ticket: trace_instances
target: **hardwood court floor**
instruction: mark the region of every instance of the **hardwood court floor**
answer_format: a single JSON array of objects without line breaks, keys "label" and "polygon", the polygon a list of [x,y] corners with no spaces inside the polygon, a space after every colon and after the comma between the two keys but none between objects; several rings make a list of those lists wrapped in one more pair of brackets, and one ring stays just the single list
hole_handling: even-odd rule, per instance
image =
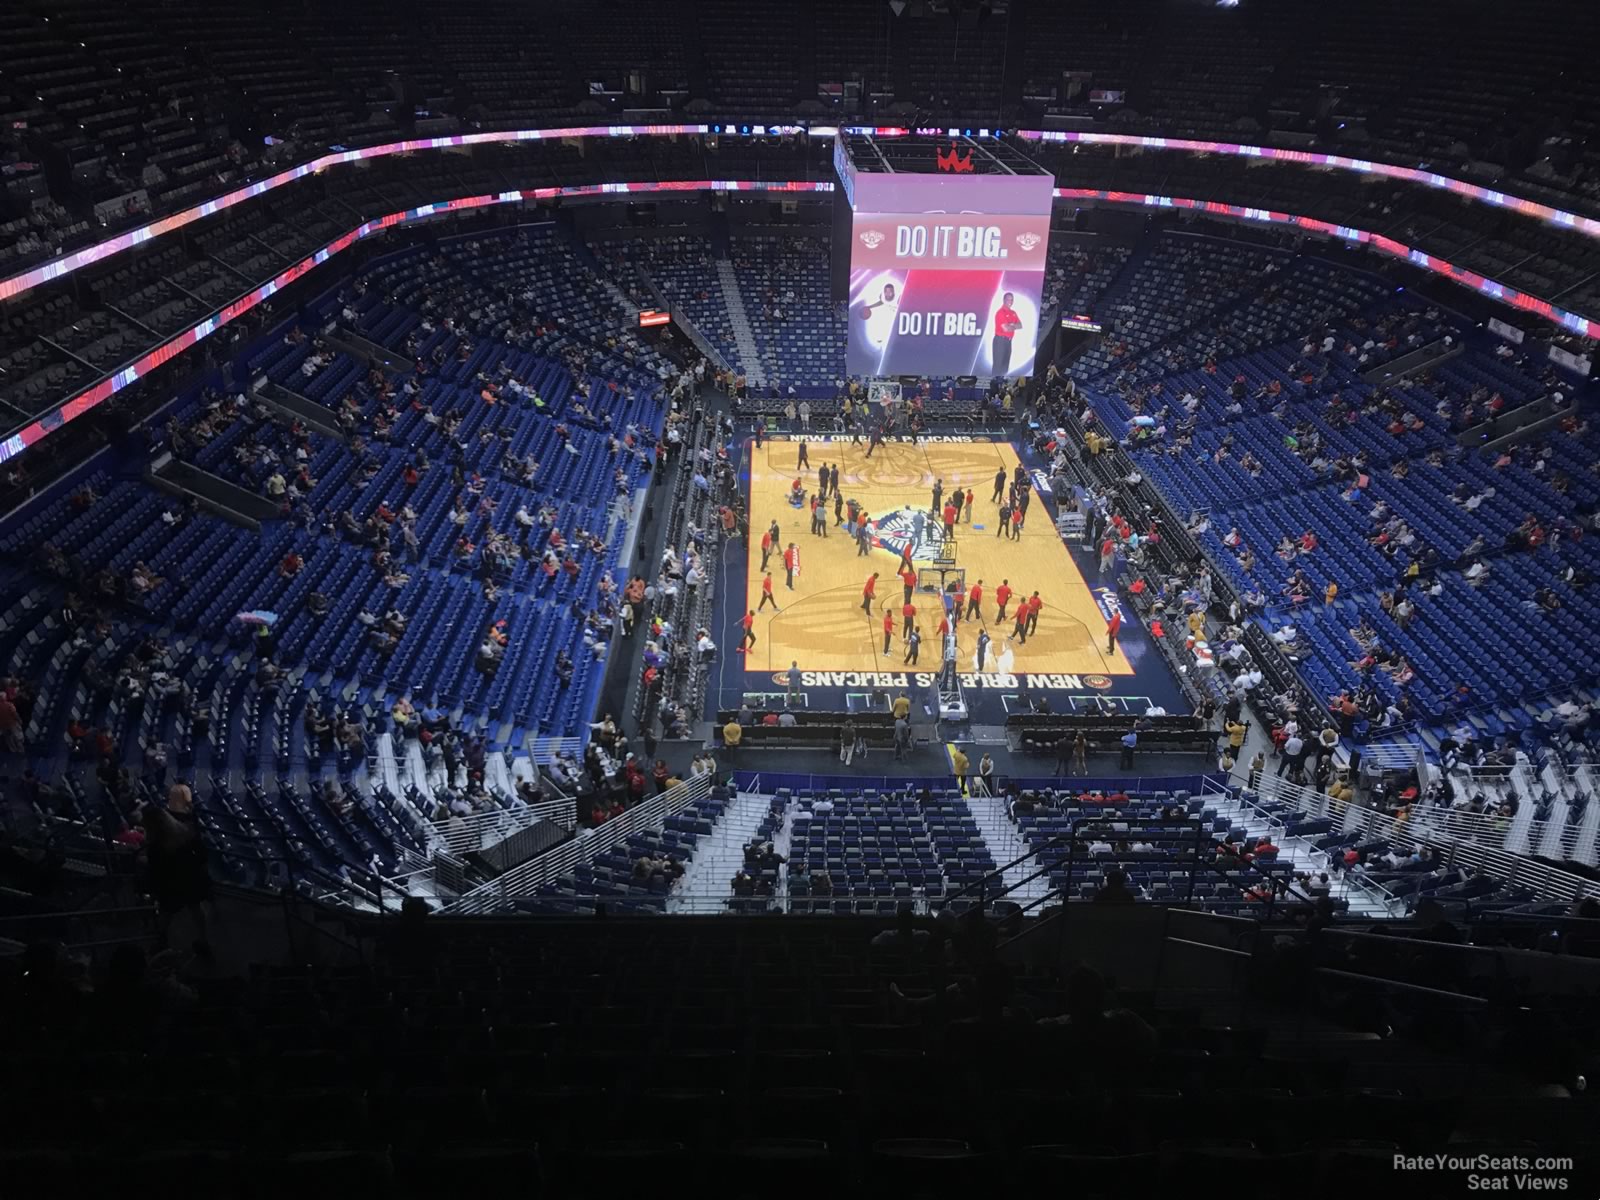
[{"label": "hardwood court floor", "polygon": [[[808,441],[809,468],[796,470],[798,448],[794,441],[769,439],[753,453],[750,488],[751,552],[747,574],[748,602],[731,619],[756,606],[761,595],[760,533],[776,518],[785,544],[795,542],[802,567],[793,592],[786,589],[781,557],[775,552],[770,564],[779,611],[758,612],[755,649],[743,655],[746,672],[781,672],[797,661],[802,671],[939,671],[941,649],[935,634],[941,615],[940,599],[932,591],[914,594],[923,640],[916,668],[905,666],[898,615],[904,598],[894,551],[876,547],[862,558],[842,526],[834,526],[830,498],[828,538],[810,534],[809,508],[793,509],[786,498],[797,476],[809,494],[817,488],[817,471],[825,461],[840,466],[840,493],[863,504],[875,520],[901,509],[928,510],[934,480],[942,478],[946,496],[958,485],[973,490],[976,513],[957,528],[957,565],[965,569],[967,586],[983,581],[982,617],[958,624],[958,671],[973,672],[980,624],[992,637],[985,672],[1132,675],[1133,669],[1121,650],[1105,655],[1105,621],[1091,589],[1055,529],[1044,501],[1035,493],[1020,540],[996,537],[998,505],[991,500],[996,470],[1015,471],[1019,456],[1006,442],[888,442],[866,459],[866,445],[821,438]],[[1011,637],[1017,600],[1036,590],[1044,602],[1037,631],[1014,647]],[[997,622],[994,591],[1007,578],[1014,592],[1006,622]],[[889,656],[882,655],[882,617],[887,605],[898,614]],[[873,570],[880,574],[872,617],[862,611],[862,586]],[[738,630],[728,635],[730,648],[737,644]]]}]

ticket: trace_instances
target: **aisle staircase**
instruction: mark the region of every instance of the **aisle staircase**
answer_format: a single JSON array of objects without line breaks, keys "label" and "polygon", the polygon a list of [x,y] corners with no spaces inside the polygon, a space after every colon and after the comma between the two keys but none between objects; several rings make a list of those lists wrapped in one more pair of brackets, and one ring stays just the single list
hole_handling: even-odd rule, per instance
[{"label": "aisle staircase", "polygon": [[1518,766],[1511,771],[1510,776],[1518,806],[1507,834],[1504,849],[1510,853],[1524,855],[1530,853],[1531,833],[1538,806],[1538,798],[1532,786],[1531,769],[1525,766]]},{"label": "aisle staircase", "polygon": [[716,264],[720,285],[747,383],[752,387],[766,387],[768,382],[757,343],[750,325],[747,311],[732,261],[725,257],[717,257]]},{"label": "aisle staircase", "polygon": [[1583,807],[1578,829],[1573,857],[1589,866],[1593,866],[1600,862],[1600,783],[1595,768],[1586,763],[1576,767],[1574,775]]},{"label": "aisle staircase", "polygon": [[[1279,849],[1279,861],[1289,860],[1297,873],[1304,872],[1314,876],[1328,869],[1329,856],[1306,838],[1299,836],[1286,836],[1280,830],[1271,828],[1271,822],[1260,810],[1228,795],[1206,795],[1206,802],[1215,806],[1219,815],[1228,818],[1234,828],[1243,828],[1249,837],[1258,838],[1270,835]],[[1392,915],[1381,898],[1369,889],[1350,882],[1347,876],[1340,874],[1333,884],[1333,897],[1347,901],[1351,914],[1380,917]]]},{"label": "aisle staircase", "polygon": [[770,797],[754,793],[738,792],[727,805],[710,834],[701,838],[683,876],[667,900],[667,912],[691,912],[710,911],[714,904],[719,911],[732,895],[731,881],[744,863],[744,848],[753,838],[768,810]]},{"label": "aisle staircase", "polygon": [[1534,852],[1544,857],[1558,859],[1564,857],[1563,840],[1571,836],[1567,829],[1569,814],[1569,804],[1563,790],[1551,791],[1552,799],[1549,814],[1542,823],[1542,829],[1534,847]]},{"label": "aisle staircase", "polygon": [[[971,796],[967,798],[967,804],[994,860],[1001,864],[1010,864],[1028,852],[1029,846],[1009,814],[1004,797]],[[1034,901],[1042,899],[1050,893],[1050,881],[1047,874],[1037,874],[1039,867],[1036,861],[1030,860],[1020,864],[1007,866],[1003,872],[1003,880],[1008,892],[1006,898],[1026,908]]]},{"label": "aisle staircase", "polygon": [[638,317],[639,307],[613,280],[608,274],[599,273],[599,279],[604,289],[624,312],[631,321]]},{"label": "aisle staircase", "polygon": [[[776,853],[787,862],[792,844],[792,837],[794,826],[794,814],[798,806],[791,801],[783,813],[782,822],[772,834],[772,840]],[[789,888],[788,869],[786,865],[779,870],[775,894],[781,907],[786,907]],[[766,812],[770,804],[770,797],[761,796],[762,812]]]}]

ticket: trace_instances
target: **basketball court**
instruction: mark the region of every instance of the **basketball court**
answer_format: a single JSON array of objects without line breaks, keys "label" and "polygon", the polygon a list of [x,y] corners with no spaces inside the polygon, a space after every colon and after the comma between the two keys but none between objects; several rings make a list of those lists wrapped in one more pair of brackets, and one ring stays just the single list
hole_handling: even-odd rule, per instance
[{"label": "basketball court", "polygon": [[[1050,508],[1035,491],[1020,538],[997,537],[999,505],[992,500],[996,472],[1004,470],[1010,479],[1020,460],[1009,442],[958,438],[887,441],[868,454],[867,441],[822,437],[806,438],[809,466],[797,468],[798,440],[778,437],[752,448],[749,487],[752,546],[746,574],[748,600],[740,611],[756,607],[761,597],[760,536],[775,519],[784,545],[798,546],[801,567],[792,592],[785,587],[783,563],[776,549],[770,562],[779,613],[768,607],[757,615],[755,648],[740,658],[746,673],[773,674],[797,662],[804,672],[939,671],[942,649],[936,631],[944,612],[939,587],[941,558],[952,558],[967,587],[982,582],[981,615],[954,625],[958,638],[957,671],[975,672],[979,631],[986,628],[991,639],[983,672],[1123,676],[1135,673],[1120,647],[1107,656],[1104,615],[1091,582],[1085,579],[1053,524]],[[844,527],[834,524],[833,500],[827,500],[828,538],[810,534],[809,496],[818,488],[818,470],[825,462],[839,466],[841,496],[863,506],[875,524],[873,549],[864,557]],[[917,665],[903,664],[905,644],[901,638],[903,586],[896,573],[902,542],[912,539],[921,584],[913,595],[922,641]],[[941,479],[946,498],[959,486],[973,491],[975,512],[958,524],[953,546],[942,546],[942,522],[929,515],[933,486]],[[1016,604],[1037,590],[1044,603],[1037,627],[1022,644],[1012,641]],[[995,590],[1007,578],[1014,593],[1004,622],[997,620]],[[873,571],[880,573],[871,616],[862,609],[862,585]],[[888,655],[883,654],[883,616],[887,609],[895,613],[895,630]],[[787,499],[798,478],[809,502],[795,509]]]}]

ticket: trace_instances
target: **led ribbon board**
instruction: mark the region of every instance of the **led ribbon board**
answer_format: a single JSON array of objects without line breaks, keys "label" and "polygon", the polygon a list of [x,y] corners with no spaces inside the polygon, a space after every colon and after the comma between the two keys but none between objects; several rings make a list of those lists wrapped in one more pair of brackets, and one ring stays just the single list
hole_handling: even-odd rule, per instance
[{"label": "led ribbon board", "polygon": [[[251,292],[110,376],[68,400],[0,443],[0,463],[13,457],[63,425],[84,413],[266,299],[304,273],[361,238],[395,225],[461,209],[558,197],[614,196],[663,191],[753,191],[832,192],[833,183],[808,181],[671,181],[553,187],[452,200],[389,215],[358,227]],[[1056,188],[1055,198],[1198,211],[1232,218],[1287,225],[1365,245],[1466,286],[1486,296],[1559,325],[1580,336],[1600,340],[1597,322],[1382,235],[1290,213],[1189,198],[1078,188]]]},{"label": "led ribbon board", "polygon": [[1592,238],[1600,238],[1600,221],[1518,196],[1425,170],[1326,153],[1246,144],[1106,133],[1018,130],[1017,137],[1044,142],[1109,145],[1204,154],[1220,154],[1308,166],[1332,168],[1404,181],[1445,191],[1581,233]]},{"label": "led ribbon board", "polygon": [[1267,223],[1287,225],[1371,247],[1388,256],[1401,259],[1503,303],[1555,323],[1582,337],[1600,338],[1596,322],[1531,295],[1384,236],[1312,218],[1278,211],[1182,197],[1170,197],[1141,193],[1072,188],[1058,188],[1056,198],[1198,211],[1214,215]]},{"label": "led ribbon board", "polygon": [[76,419],[280,291],[295,280],[363,238],[396,226],[450,212],[532,200],[602,196],[607,197],[657,192],[732,191],[831,192],[831,182],[707,181],[703,180],[604,184],[554,187],[461,198],[401,211],[370,221],[346,233],[273,278],[94,385],[72,397],[0,442],[0,462],[11,459],[70,421]]},{"label": "led ribbon board", "polygon": [[[409,140],[350,150],[332,152],[74,252],[0,281],[0,302],[192,223],[332,166],[422,151],[573,138],[715,136],[735,138],[763,130],[768,134],[833,138],[841,132],[883,138],[907,137],[914,131],[905,127],[768,125],[754,126],[699,124],[679,124],[570,127],[488,132]],[[1016,137],[1043,142],[1113,145],[1151,149],[1229,155],[1372,174],[1447,191],[1600,239],[1600,220],[1429,171],[1337,155],[1247,144],[1092,132],[1018,130]]]}]

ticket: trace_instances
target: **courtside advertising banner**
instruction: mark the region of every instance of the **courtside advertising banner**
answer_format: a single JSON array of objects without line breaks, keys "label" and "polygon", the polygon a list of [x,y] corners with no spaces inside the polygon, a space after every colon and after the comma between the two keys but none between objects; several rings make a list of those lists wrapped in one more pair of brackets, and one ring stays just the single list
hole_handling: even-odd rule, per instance
[{"label": "courtside advertising banner", "polygon": [[879,175],[862,172],[855,177],[847,369],[855,376],[901,375],[1012,377],[1031,375],[1037,343],[1054,182],[1048,175]]}]

